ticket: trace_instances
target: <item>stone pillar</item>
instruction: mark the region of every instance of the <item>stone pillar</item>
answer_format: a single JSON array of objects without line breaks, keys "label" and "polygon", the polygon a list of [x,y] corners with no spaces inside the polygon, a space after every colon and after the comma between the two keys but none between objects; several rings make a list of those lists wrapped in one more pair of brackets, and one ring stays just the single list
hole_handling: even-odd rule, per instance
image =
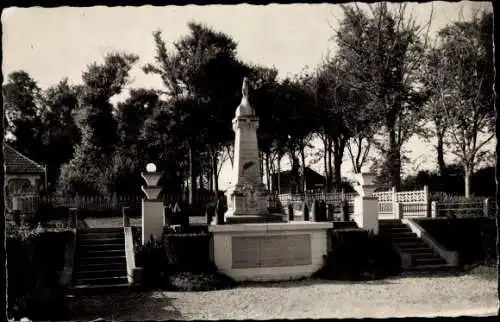
[{"label": "stone pillar", "polygon": [[483,204],[483,213],[484,217],[488,217],[489,213],[489,198],[485,198]]},{"label": "stone pillar", "polygon": [[438,216],[437,209],[437,201],[432,201],[431,204],[431,216],[432,218],[436,218]]},{"label": "stone pillar", "polygon": [[162,200],[158,199],[161,189],[157,184],[162,174],[156,172],[156,166],[151,163],[147,165],[147,172],[143,172],[142,175],[147,185],[141,187],[146,196],[147,197],[142,199],[142,245],[146,244],[153,235],[157,241],[162,238],[164,227],[164,208]]},{"label": "stone pillar", "polygon": [[354,220],[360,228],[373,232],[374,234],[378,234],[378,198],[372,196],[375,189],[375,187],[373,183],[375,178],[375,174],[367,172],[362,172],[357,175],[358,184],[355,188],[359,195],[354,199],[354,211],[353,218]]},{"label": "stone pillar", "polygon": [[366,197],[357,196],[354,201],[354,211],[353,218],[356,223],[360,228],[371,231],[375,234],[378,234],[378,213],[377,208],[378,198],[374,197]]}]

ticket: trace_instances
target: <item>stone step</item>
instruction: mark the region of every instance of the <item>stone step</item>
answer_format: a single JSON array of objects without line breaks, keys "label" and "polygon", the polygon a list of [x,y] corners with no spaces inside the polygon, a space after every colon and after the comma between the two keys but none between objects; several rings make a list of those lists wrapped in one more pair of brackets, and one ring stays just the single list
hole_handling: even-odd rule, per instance
[{"label": "stone step", "polygon": [[399,225],[395,226],[379,226],[379,231],[382,233],[389,233],[399,231],[412,231],[405,225]]},{"label": "stone step", "polygon": [[130,291],[138,290],[141,288],[134,285],[131,285],[127,283],[118,283],[114,284],[92,285],[75,285],[69,288],[67,294],[68,297],[71,297],[85,295],[89,296],[90,295],[113,294],[121,294],[125,293],[129,294]]},{"label": "stone step", "polygon": [[92,233],[88,233],[78,234],[78,240],[81,241],[94,241],[112,239],[124,239],[124,233],[122,232],[108,232],[98,233],[90,232]]},{"label": "stone step", "polygon": [[428,253],[434,253],[432,249],[433,248],[431,248],[427,246],[420,247],[410,248],[400,247],[403,251],[411,255],[415,254]]},{"label": "stone step", "polygon": [[127,274],[126,269],[118,269],[116,270],[96,270],[90,271],[80,270],[75,273],[75,278],[78,280],[86,279],[103,278],[109,277],[110,278],[122,276],[126,276]]},{"label": "stone step", "polygon": [[439,255],[435,253],[431,250],[424,252],[414,253],[410,254],[413,261],[415,259],[422,260],[428,259],[432,260],[437,258],[438,259],[442,259]]},{"label": "stone step", "polygon": [[124,236],[122,237],[103,238],[99,238],[89,239],[90,238],[79,240],[77,245],[82,246],[90,246],[106,244],[109,245],[113,245],[117,244],[124,245]]},{"label": "stone step", "polygon": [[94,278],[80,278],[75,280],[75,285],[106,285],[127,284],[128,282],[126,274],[125,275],[119,276],[108,277]]},{"label": "stone step", "polygon": [[109,256],[105,257],[104,256],[100,257],[79,257],[77,260],[79,265],[83,265],[106,264],[126,263],[126,258],[124,253],[124,251],[122,255]]},{"label": "stone step", "polygon": [[91,244],[80,244],[77,249],[78,252],[82,252],[83,253],[97,251],[112,250],[110,251],[119,250],[124,250],[124,243],[113,243],[109,244],[99,243],[93,243]]},{"label": "stone step", "polygon": [[389,238],[395,238],[410,237],[414,237],[418,238],[419,237],[412,232],[410,231],[399,231],[395,232],[387,233],[380,234]]},{"label": "stone step", "polygon": [[96,257],[111,257],[125,255],[125,250],[123,246],[121,249],[112,249],[96,250],[92,250],[94,249],[88,250],[87,249],[79,251],[79,258],[82,259]]},{"label": "stone step", "polygon": [[390,237],[388,238],[398,245],[401,244],[420,243],[424,244],[415,234],[414,236],[410,236],[394,237]]},{"label": "stone step", "polygon": [[78,233],[85,234],[89,234],[98,233],[96,234],[105,233],[123,233],[124,231],[124,229],[120,227],[100,227],[98,228],[80,228],[78,229]]},{"label": "stone step", "polygon": [[445,260],[438,256],[436,256],[436,257],[428,259],[423,258],[412,258],[412,266],[432,265],[446,265],[447,263]]},{"label": "stone step", "polygon": [[81,271],[90,271],[111,270],[126,270],[126,262],[125,260],[121,260],[117,262],[105,263],[100,263],[92,264],[80,263],[79,267],[77,268]]}]

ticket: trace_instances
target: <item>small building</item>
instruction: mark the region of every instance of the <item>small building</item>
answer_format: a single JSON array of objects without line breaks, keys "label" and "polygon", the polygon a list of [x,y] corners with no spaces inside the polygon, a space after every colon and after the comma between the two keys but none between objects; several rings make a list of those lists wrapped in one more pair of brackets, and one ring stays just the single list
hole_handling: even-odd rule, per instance
[{"label": "small building", "polygon": [[10,207],[11,196],[16,195],[34,195],[39,193],[44,188],[45,174],[45,168],[21,153],[9,145],[5,143],[3,145],[4,151],[5,173],[5,191],[7,198],[7,207]]},{"label": "small building", "polygon": [[[286,193],[296,193],[298,190],[298,185],[294,173],[290,170],[280,172],[279,184],[280,186],[279,192],[283,194]],[[306,166],[305,173],[307,190],[320,190],[324,189],[325,185],[325,177],[317,172]],[[273,192],[278,192],[278,174],[273,174],[271,179],[272,187]]]}]

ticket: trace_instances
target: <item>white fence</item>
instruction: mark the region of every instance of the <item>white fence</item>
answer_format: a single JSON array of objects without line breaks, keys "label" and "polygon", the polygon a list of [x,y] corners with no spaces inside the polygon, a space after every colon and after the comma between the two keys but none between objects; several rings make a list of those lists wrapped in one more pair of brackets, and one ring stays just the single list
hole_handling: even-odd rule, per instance
[{"label": "white fence", "polygon": [[[389,191],[375,192],[374,196],[378,198],[378,213],[380,219],[389,219],[405,217],[426,217],[429,213],[429,190],[426,186],[421,190],[396,192],[395,188]],[[320,200],[324,201],[328,204],[333,204],[339,212],[343,202],[347,201],[352,212],[354,200],[358,193],[340,193],[335,192],[331,193],[306,193],[307,201]],[[286,205],[290,203],[294,205],[294,208],[299,208],[305,199],[304,195],[281,194],[278,197],[282,204]]]},{"label": "white fence", "polygon": [[54,196],[24,195],[13,195],[9,197],[8,208],[11,210],[20,210],[24,212],[36,212],[41,203],[49,203],[53,207],[76,208],[97,211],[101,211],[121,209],[123,207],[140,208],[142,197],[140,196],[119,196],[115,195],[103,196],[66,196],[62,195]]}]

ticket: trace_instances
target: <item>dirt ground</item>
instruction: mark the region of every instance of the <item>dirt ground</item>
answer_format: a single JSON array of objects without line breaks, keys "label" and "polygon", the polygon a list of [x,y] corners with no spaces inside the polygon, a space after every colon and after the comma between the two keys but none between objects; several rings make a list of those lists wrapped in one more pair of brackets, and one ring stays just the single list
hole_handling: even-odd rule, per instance
[{"label": "dirt ground", "polygon": [[174,319],[185,320],[200,319],[204,320],[231,319],[279,319],[310,318],[403,317],[407,316],[424,317],[432,316],[487,315],[496,314],[498,306],[495,280],[471,273],[467,274],[447,273],[440,276],[420,276],[410,275],[369,282],[353,282],[314,280],[293,281],[277,283],[252,283],[241,285],[233,289],[205,292],[166,292],[162,291],[142,292],[125,292],[103,295],[81,296],[68,299],[72,314],[71,319],[86,320],[101,318],[108,320],[159,320]]}]

